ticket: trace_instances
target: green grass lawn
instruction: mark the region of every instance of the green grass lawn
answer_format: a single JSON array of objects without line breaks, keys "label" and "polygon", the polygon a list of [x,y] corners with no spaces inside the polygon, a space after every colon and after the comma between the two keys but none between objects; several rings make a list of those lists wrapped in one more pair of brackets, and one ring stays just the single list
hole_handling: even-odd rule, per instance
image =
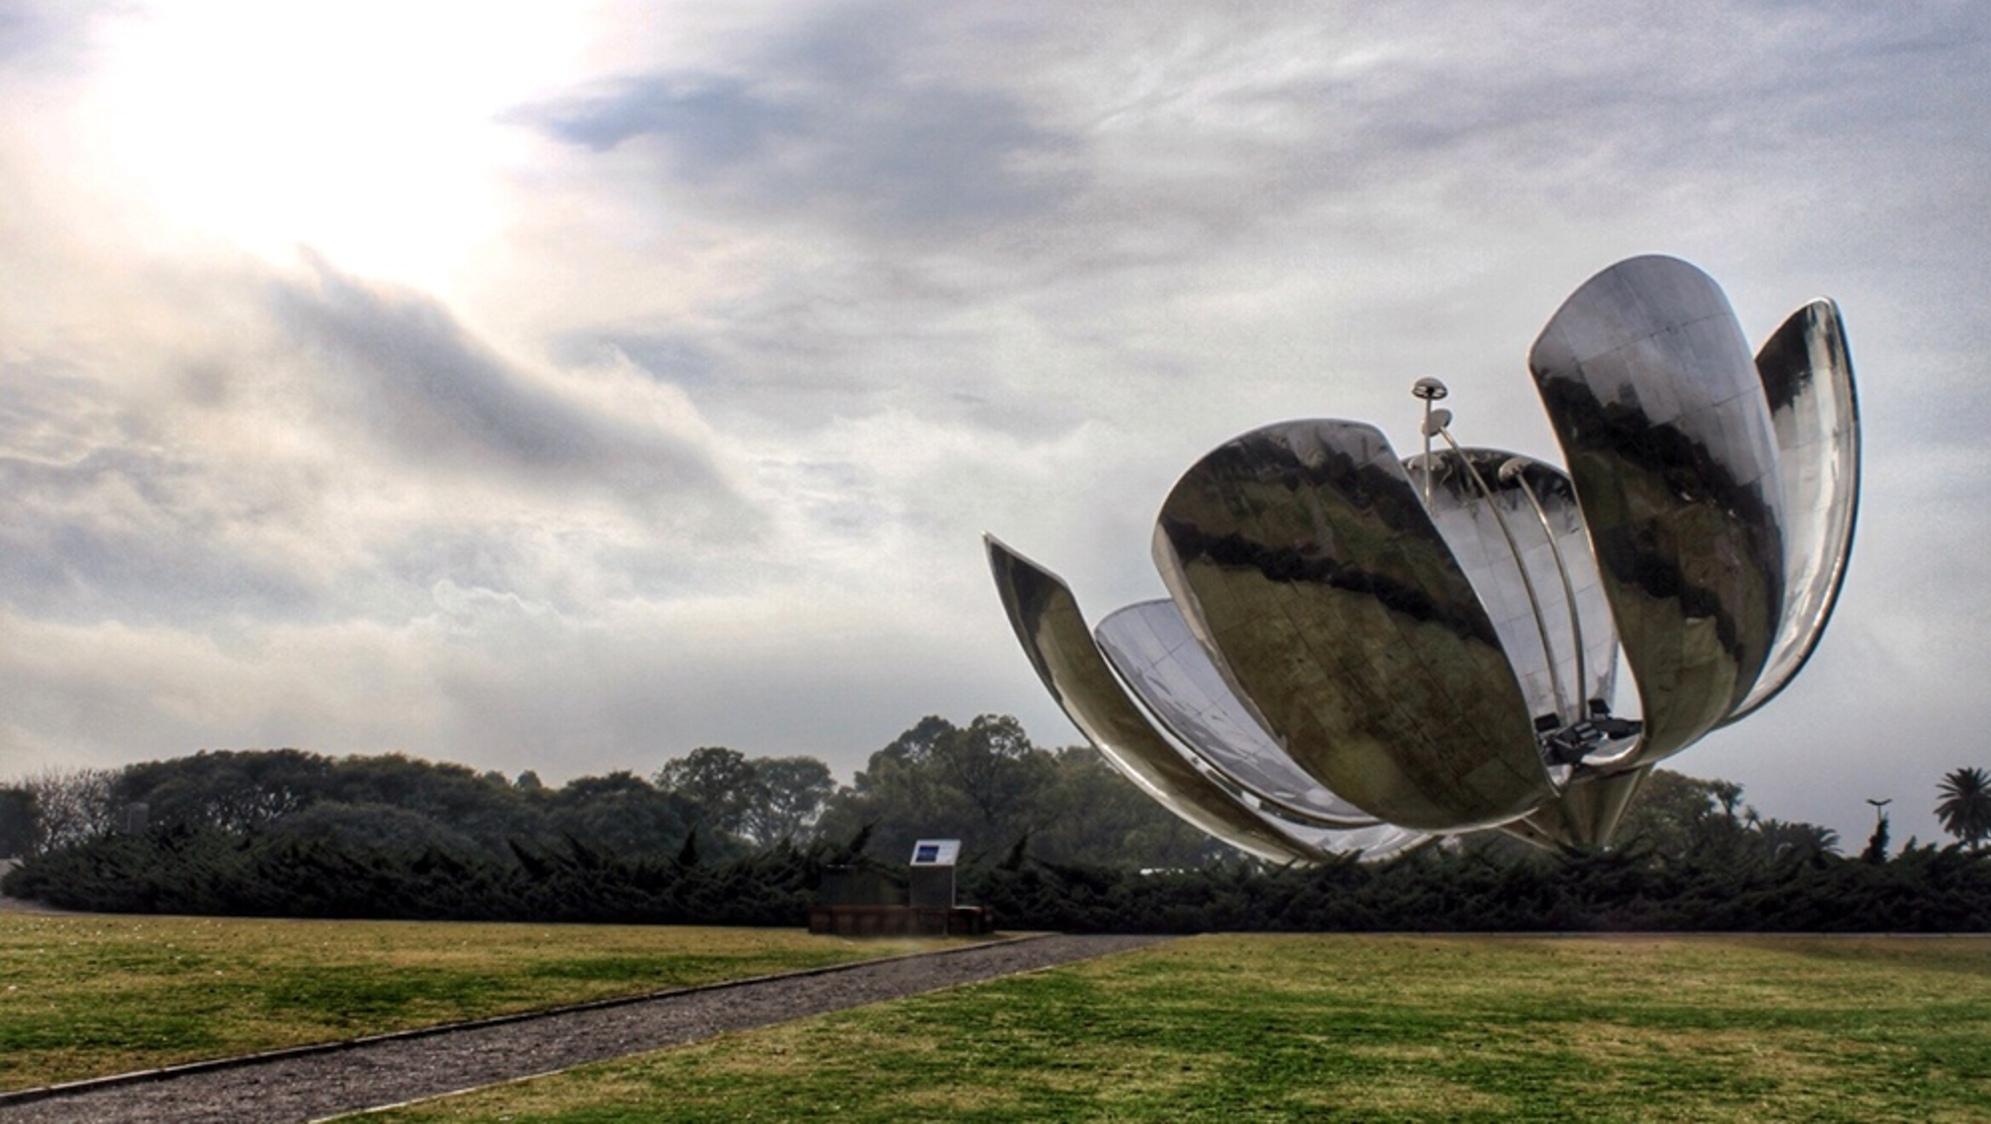
[{"label": "green grass lawn", "polygon": [[721,928],[277,920],[0,914],[0,1090],[577,1001],[817,966],[940,946],[944,942],[912,940],[856,941],[795,931]]},{"label": "green grass lawn", "polygon": [[810,1019],[388,1113],[392,1121],[534,1120],[1039,1119],[1630,1119],[1991,1120],[1991,938],[1897,940],[1709,937],[1586,939],[1331,936],[1207,936],[1072,966]]}]

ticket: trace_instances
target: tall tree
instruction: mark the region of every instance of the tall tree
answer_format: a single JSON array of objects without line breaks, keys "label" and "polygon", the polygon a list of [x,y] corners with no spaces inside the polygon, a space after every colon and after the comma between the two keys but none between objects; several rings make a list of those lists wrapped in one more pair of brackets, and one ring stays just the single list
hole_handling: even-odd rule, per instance
[{"label": "tall tree", "polygon": [[1876,826],[1861,856],[1862,861],[1878,865],[1886,862],[1889,845],[1889,820],[1885,812],[1878,812],[1876,819]]},{"label": "tall tree", "polygon": [[1946,775],[1938,786],[1942,799],[1935,809],[1946,831],[1975,850],[1991,832],[1991,775],[1981,768],[1963,766]]},{"label": "tall tree", "polygon": [[1830,828],[1808,823],[1783,821],[1772,818],[1756,818],[1751,825],[1752,832],[1761,842],[1769,858],[1793,857],[1811,859],[1836,854],[1839,846],[1838,833]]},{"label": "tall tree", "polygon": [[1668,865],[1690,859],[1736,868],[1793,857],[1808,859],[1837,853],[1840,842],[1836,832],[1816,824],[1767,818],[1742,801],[1744,791],[1741,785],[1724,780],[1695,778],[1657,768],[1648,778],[1622,822],[1617,837],[1621,846],[1639,844],[1648,847],[1655,862]]},{"label": "tall tree", "polygon": [[40,851],[81,842],[111,833],[120,803],[114,794],[114,785],[119,773],[109,769],[80,769],[64,770],[51,768],[29,777],[19,784],[32,795],[37,814],[37,829],[33,850]]},{"label": "tall tree", "polygon": [[703,822],[710,831],[731,836],[742,835],[745,818],[756,797],[755,769],[743,753],[726,747],[708,746],[694,749],[684,757],[668,761],[655,776],[657,787],[673,792],[697,805],[703,813]]},{"label": "tall tree", "polygon": [[766,845],[784,839],[799,840],[815,822],[837,787],[826,763],[811,757],[752,758],[753,799],[743,818],[744,833],[757,844]]},{"label": "tall tree", "polygon": [[1028,853],[1051,861],[1170,869],[1197,868],[1218,860],[1238,858],[1238,852],[1172,814],[1121,775],[1091,746],[1074,746],[1053,751],[1054,777],[1043,793],[1044,817],[1028,841]]},{"label": "tall tree", "polygon": [[969,853],[1005,848],[1048,818],[1044,793],[1055,773],[1051,754],[1032,745],[1016,718],[982,714],[963,729],[939,717],[927,717],[870,757],[866,768],[857,773],[852,786],[839,792],[824,815],[824,832],[833,837],[848,837],[866,824],[876,824],[873,852],[899,859],[919,837],[957,837],[963,839]]},{"label": "tall tree", "polygon": [[1743,792],[1740,786],[1726,781],[1697,778],[1657,768],[1647,778],[1624,817],[1616,837],[1623,843],[1638,841],[1649,844],[1654,854],[1677,860],[1693,853],[1705,856],[1725,854],[1736,850],[1746,829],[1734,812]]},{"label": "tall tree", "polygon": [[242,831],[267,824],[323,798],[330,777],[339,764],[328,757],[293,749],[203,751],[192,756],[132,765],[121,772],[114,783],[118,803],[146,803],[153,824]]},{"label": "tall tree", "polygon": [[664,859],[683,846],[699,810],[684,795],[659,788],[642,778],[624,770],[603,775],[573,779],[548,797],[549,826],[559,834],[626,858]]}]

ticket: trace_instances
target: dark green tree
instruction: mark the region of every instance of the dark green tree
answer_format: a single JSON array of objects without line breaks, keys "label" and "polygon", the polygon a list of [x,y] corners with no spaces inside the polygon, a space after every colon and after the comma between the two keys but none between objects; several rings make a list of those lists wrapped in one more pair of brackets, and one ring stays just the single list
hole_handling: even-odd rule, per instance
[{"label": "dark green tree", "polygon": [[749,804],[742,818],[743,835],[763,847],[782,840],[801,840],[815,823],[837,787],[828,765],[812,757],[752,758],[753,788]]},{"label": "dark green tree", "polygon": [[876,824],[872,853],[902,861],[915,839],[926,837],[961,837],[969,854],[1006,847],[1047,819],[1045,789],[1055,774],[1050,753],[1034,747],[1014,717],[982,714],[964,728],[933,715],[923,719],[873,755],[850,787],[839,791],[824,814],[822,830],[831,837],[846,837],[867,824]]},{"label": "dark green tree", "polygon": [[744,834],[745,819],[756,798],[755,769],[744,754],[731,748],[708,746],[694,749],[683,757],[668,761],[656,774],[655,780],[658,787],[676,794],[697,806],[708,830],[718,835],[737,836]]},{"label": "dark green tree", "polygon": [[588,846],[626,858],[668,858],[683,846],[701,809],[680,793],[664,790],[625,770],[597,777],[583,777],[570,782],[548,798],[547,826],[558,839],[585,841]]},{"label": "dark green tree", "polygon": [[1691,863],[1741,870],[1789,859],[1809,859],[1838,853],[1838,833],[1820,825],[1766,818],[1743,802],[1743,787],[1731,781],[1691,777],[1658,768],[1647,778],[1619,827],[1617,850],[1639,850],[1649,865],[1673,867]]},{"label": "dark green tree", "polygon": [[226,832],[258,830],[324,801],[353,805],[390,806],[433,818],[499,851],[508,835],[536,835],[545,829],[540,809],[499,773],[481,774],[463,765],[430,762],[397,754],[335,758],[294,749],[204,751],[191,756],[129,766],[115,777],[114,798],[117,805],[147,803],[151,824],[164,827],[213,828]]},{"label": "dark green tree", "polygon": [[1053,751],[1053,775],[1042,796],[1044,814],[1027,850],[1055,861],[1078,861],[1163,869],[1193,868],[1239,855],[1236,851],[1167,811],[1120,774],[1091,746],[1074,746]]},{"label": "dark green tree", "polygon": [[1822,856],[1838,854],[1839,838],[1836,831],[1819,825],[1796,821],[1783,821],[1772,818],[1752,820],[1751,829],[1770,859],[1797,858],[1810,860]]},{"label": "dark green tree", "polygon": [[1940,800],[1935,810],[1945,829],[1974,850],[1991,834],[1991,775],[1981,768],[1963,767],[1946,774],[1939,786]]},{"label": "dark green tree", "polygon": [[482,850],[477,841],[430,816],[407,809],[379,803],[348,803],[340,801],[319,801],[300,811],[279,819],[266,830],[274,837],[308,843],[331,843],[349,850],[375,849],[414,854],[434,848],[462,856]]},{"label": "dark green tree", "polygon": [[214,828],[229,832],[256,828],[326,797],[337,763],[325,756],[293,749],[233,751],[202,751],[192,756],[129,766],[118,775],[113,791],[119,803],[146,803],[152,824]]},{"label": "dark green tree", "polygon": [[1862,861],[1871,864],[1884,864],[1887,860],[1889,844],[1889,819],[1883,811],[1877,814],[1875,828],[1861,856]]},{"label": "dark green tree", "polygon": [[1734,852],[1746,827],[1735,811],[1741,797],[1741,787],[1729,782],[1697,778],[1658,768],[1646,778],[1621,822],[1617,835],[1622,845],[1637,840],[1657,855],[1679,860],[1691,854],[1713,855]]},{"label": "dark green tree", "polygon": [[22,787],[0,788],[0,858],[25,856],[34,851],[39,829],[37,803],[34,792]]}]

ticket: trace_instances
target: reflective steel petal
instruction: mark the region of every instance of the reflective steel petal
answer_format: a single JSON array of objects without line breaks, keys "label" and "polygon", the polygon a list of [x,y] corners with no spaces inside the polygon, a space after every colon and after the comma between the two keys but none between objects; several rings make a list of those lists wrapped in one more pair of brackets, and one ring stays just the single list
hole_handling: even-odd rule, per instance
[{"label": "reflective steel petal", "polygon": [[1381,432],[1370,426],[1340,421],[1297,421],[1257,429],[1215,449],[1189,470],[1164,502],[1156,533],[1156,561],[1177,605],[1225,678],[1297,764],[1337,795],[1389,823],[1429,830],[1458,830],[1516,818],[1555,794],[1538,752],[1529,712],[1496,631]]},{"label": "reflective steel petal", "polygon": [[[1314,817],[1294,818],[1269,805],[1260,804],[1257,810],[1267,821],[1318,850],[1367,862],[1378,862],[1407,852],[1437,839],[1437,835],[1373,821],[1362,827],[1324,826]],[[1229,787],[1228,779],[1214,776],[1220,787]]]},{"label": "reflective steel petal", "polygon": [[1820,299],[1793,314],[1757,353],[1756,365],[1773,423],[1783,487],[1787,584],[1780,627],[1770,655],[1752,690],[1723,724],[1739,720],[1768,702],[1788,684],[1809,658],[1830,619],[1845,574],[1856,519],[1860,470],[1860,438],[1854,377],[1841,317],[1834,302]]},{"label": "reflective steel petal", "polygon": [[1189,763],[1147,720],[1119,685],[1091,637],[1070,590],[1062,581],[991,537],[986,537],[989,559],[1004,606],[1017,635],[1041,679],[1072,721],[1112,765],[1165,807],[1198,828],[1246,852],[1275,861],[1319,860],[1326,852],[1271,823]]},{"label": "reflective steel petal", "polygon": [[1531,349],[1530,367],[1566,459],[1644,712],[1644,738],[1625,764],[1646,763],[1676,752],[1712,728],[1749,694],[1771,651],[1784,603],[1783,500],[1775,442],[1753,361],[1728,303],[1712,279],[1677,258],[1643,257],[1621,262],[1584,283],[1557,312]]},{"label": "reflective steel petal", "polygon": [[[1531,715],[1567,724],[1592,715],[1594,703],[1608,704],[1614,692],[1618,638],[1569,477],[1551,466],[1499,450],[1469,447],[1435,454],[1428,494],[1422,455],[1404,461],[1413,488],[1429,498],[1430,517],[1478,593],[1514,669]],[[1571,618],[1569,593],[1574,593],[1578,611]]]},{"label": "reflective steel petal", "polygon": [[1231,691],[1171,600],[1157,600],[1124,607],[1103,619],[1095,629],[1095,638],[1116,672],[1165,729],[1215,770],[1274,810],[1317,825],[1352,827],[1374,825],[1376,819],[1336,796],[1293,764]]},{"label": "reflective steel petal", "polygon": [[1318,833],[1319,846],[1342,855],[1357,857],[1364,862],[1379,862],[1402,854],[1435,840],[1438,836],[1386,824],[1380,824],[1370,827]]}]

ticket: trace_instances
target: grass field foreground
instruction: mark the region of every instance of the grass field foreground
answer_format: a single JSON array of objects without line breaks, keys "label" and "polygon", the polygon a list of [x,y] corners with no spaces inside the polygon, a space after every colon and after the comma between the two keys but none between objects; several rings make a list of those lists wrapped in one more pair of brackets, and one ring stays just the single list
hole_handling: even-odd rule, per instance
[{"label": "grass field foreground", "polygon": [[1087,963],[815,1018],[411,1107],[386,1115],[394,1122],[553,1120],[557,1122],[960,1119],[1269,1120],[1288,1119],[1961,1120],[1991,1120],[1991,939],[1643,938],[1560,939],[1330,936],[1205,936]]},{"label": "grass field foreground", "polygon": [[78,1078],[626,994],[820,966],[944,946],[935,940],[852,940],[787,930],[687,927],[282,920],[84,915],[0,914],[0,1089],[13,1089]]}]

